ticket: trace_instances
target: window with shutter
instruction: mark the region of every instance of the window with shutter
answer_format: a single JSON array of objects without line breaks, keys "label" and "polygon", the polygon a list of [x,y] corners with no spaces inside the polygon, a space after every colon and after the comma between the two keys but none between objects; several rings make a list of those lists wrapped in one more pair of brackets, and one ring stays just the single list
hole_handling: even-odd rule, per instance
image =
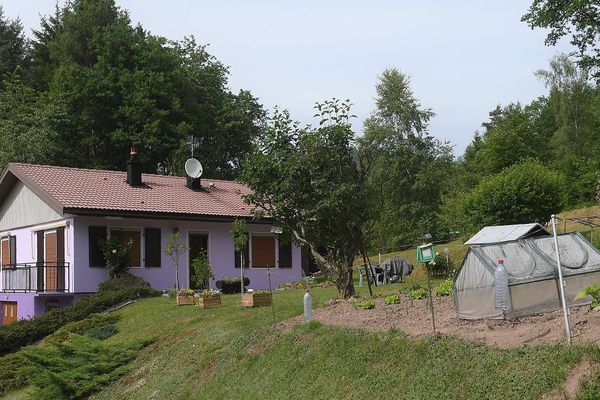
[{"label": "window with shutter", "polygon": [[161,257],[162,253],[161,248],[161,230],[158,228],[145,228],[144,233],[144,240],[145,258],[144,263],[146,267],[161,267]]},{"label": "window with shutter", "polygon": [[1,261],[2,267],[3,269],[10,268],[10,248],[9,239],[10,238],[6,237],[2,239],[1,239],[0,243]]},{"label": "window with shutter", "polygon": [[106,239],[107,233],[107,226],[88,226],[89,248],[89,267],[100,267],[105,268],[106,266],[105,260],[99,245],[99,239]]},{"label": "window with shutter", "polygon": [[270,267],[272,268],[276,266],[275,239],[273,236],[256,235],[252,235],[251,240],[252,260],[251,264],[252,268],[265,268]]},{"label": "window with shutter", "polygon": [[138,268],[142,266],[142,262],[141,261],[142,257],[141,250],[142,252],[141,239],[141,229],[121,228],[116,228],[110,227],[110,237],[118,237],[121,244],[125,245],[131,241],[132,244],[130,254],[130,261],[129,266],[132,268]]}]

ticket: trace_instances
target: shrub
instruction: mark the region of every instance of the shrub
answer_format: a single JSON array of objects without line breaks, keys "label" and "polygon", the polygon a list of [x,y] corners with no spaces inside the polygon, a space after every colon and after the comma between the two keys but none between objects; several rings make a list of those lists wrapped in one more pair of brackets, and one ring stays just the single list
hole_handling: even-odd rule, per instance
[{"label": "shrub", "polygon": [[113,314],[94,314],[89,317],[82,320],[66,324],[55,332],[44,339],[44,344],[53,344],[65,342],[74,334],[84,335],[93,330],[109,325],[113,324],[121,318],[117,315]]},{"label": "shrub", "polygon": [[415,299],[415,300],[424,298],[427,296],[427,292],[426,289],[422,288],[418,288],[411,291],[410,294],[411,298]]},{"label": "shrub", "polygon": [[9,325],[0,326],[0,356],[17,350],[22,347],[33,343],[56,331],[56,330],[70,322],[82,320],[95,313],[103,312],[121,303],[143,297],[157,296],[161,293],[151,288],[141,279],[125,275],[101,284],[97,293],[77,299],[72,305],[61,309],[53,310],[29,320],[20,320]]},{"label": "shrub", "polygon": [[484,226],[522,223],[527,222],[543,222],[548,221],[552,213],[562,209],[567,201],[564,176],[536,161],[526,161],[509,167],[498,174],[484,178],[473,191],[455,200],[459,202],[460,212],[468,223],[467,230],[475,231]]},{"label": "shrub", "polygon": [[448,277],[453,269],[453,261],[449,258],[447,259],[445,255],[436,254],[435,258],[434,263],[428,263],[427,265],[429,270],[434,276],[441,277]]},{"label": "shrub", "polygon": [[107,272],[109,277],[112,278],[125,274],[131,263],[131,256],[130,254],[133,243],[130,239],[126,244],[122,244],[117,234],[105,240],[100,238],[99,243],[99,247],[103,255],[106,265]]},{"label": "shrub", "polygon": [[250,293],[253,294],[268,294],[271,292],[267,290],[262,290],[258,289],[260,290],[254,290]]},{"label": "shrub", "polygon": [[[217,289],[220,289],[222,293],[227,294],[240,293],[241,289],[240,284],[241,281],[239,277],[233,278],[224,278],[216,281],[215,285],[216,285]],[[244,276],[244,286],[248,286],[250,283],[250,279]]]},{"label": "shrub", "polygon": [[30,365],[20,353],[14,353],[0,357],[0,397],[11,391],[24,386],[28,383],[28,376],[25,367]]},{"label": "shrub", "polygon": [[384,298],[384,302],[386,305],[399,304],[401,301],[401,299],[399,295],[389,295]]},{"label": "shrub", "polygon": [[203,288],[207,287],[208,281],[213,275],[211,269],[208,257],[206,250],[201,250],[199,256],[193,259],[191,265],[193,272],[192,276],[194,287],[199,288]]},{"label": "shrub", "polygon": [[450,280],[445,280],[445,281],[438,285],[435,289],[435,294],[438,296],[449,296],[452,292],[453,286],[453,282]]},{"label": "shrub", "polygon": [[91,394],[114,381],[128,371],[128,365],[137,355],[139,351],[150,343],[149,341],[136,341],[128,343],[110,344],[86,336],[74,335],[69,342],[45,347],[29,347],[22,352],[23,356],[30,365],[25,369],[29,377],[29,382],[33,387],[32,397],[39,400],[70,399],[86,398]]},{"label": "shrub", "polygon": [[87,332],[87,336],[100,340],[104,340],[114,335],[119,331],[117,326],[113,324],[108,325],[97,327]]},{"label": "shrub", "polygon": [[592,297],[591,309],[600,306],[600,284],[592,284],[577,294],[573,301],[576,301],[588,296]]}]

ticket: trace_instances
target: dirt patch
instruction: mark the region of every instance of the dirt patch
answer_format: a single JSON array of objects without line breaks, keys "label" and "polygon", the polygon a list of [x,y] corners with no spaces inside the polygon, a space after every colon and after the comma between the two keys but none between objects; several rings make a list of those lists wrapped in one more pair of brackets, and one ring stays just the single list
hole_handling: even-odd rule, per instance
[{"label": "dirt patch", "polygon": [[[470,339],[501,348],[517,347],[526,344],[532,345],[558,342],[564,340],[564,324],[561,310],[540,315],[503,320],[486,320],[470,321],[457,318],[453,303],[449,297],[434,299],[434,304],[436,331],[440,333]],[[368,310],[353,307],[350,302],[337,302],[327,307],[314,310],[314,319],[326,324],[339,326],[364,328],[372,330],[387,330],[393,327],[415,337],[432,335],[432,326],[431,313],[425,300],[410,300],[404,296],[401,304],[386,305],[381,297],[376,299],[376,309]],[[588,306],[570,308],[570,318],[574,342],[600,342],[600,312],[589,310]],[[281,329],[287,330],[292,326],[303,321],[302,315],[280,324]]]},{"label": "dirt patch", "polygon": [[580,391],[582,382],[593,378],[594,372],[598,366],[587,359],[581,362],[569,371],[568,375],[562,387],[549,393],[541,398],[541,400],[562,400],[576,397]]}]

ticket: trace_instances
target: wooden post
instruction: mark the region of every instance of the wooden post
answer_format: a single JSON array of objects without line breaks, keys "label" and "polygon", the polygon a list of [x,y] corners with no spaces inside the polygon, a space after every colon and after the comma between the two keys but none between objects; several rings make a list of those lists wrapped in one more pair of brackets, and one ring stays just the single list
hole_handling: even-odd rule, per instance
[{"label": "wooden post", "polygon": [[431,313],[432,319],[432,323],[433,331],[434,335],[436,332],[435,319],[433,306],[432,295],[431,284],[429,267],[429,263],[425,263],[425,267],[427,271],[428,285],[429,305]]},{"label": "wooden post", "polygon": [[271,299],[271,303],[273,319],[273,323],[277,322],[276,321],[274,308],[272,291],[271,282],[271,275],[269,266],[267,264],[267,273],[268,277],[269,291]]},{"label": "wooden post", "polygon": [[367,282],[369,293],[369,294],[372,298],[373,295],[372,290],[370,282],[370,263],[368,263],[366,255],[366,250],[363,242],[361,251],[366,272]]}]

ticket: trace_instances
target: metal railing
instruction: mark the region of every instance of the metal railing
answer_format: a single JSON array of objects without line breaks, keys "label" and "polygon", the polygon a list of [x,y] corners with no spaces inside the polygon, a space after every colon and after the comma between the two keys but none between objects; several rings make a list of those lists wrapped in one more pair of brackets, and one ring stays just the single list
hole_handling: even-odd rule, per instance
[{"label": "metal railing", "polygon": [[2,292],[27,292],[50,293],[59,292],[68,293],[70,285],[69,266],[68,262],[58,263],[43,262],[45,263],[22,263],[18,264],[4,265],[1,272],[2,278]]}]

